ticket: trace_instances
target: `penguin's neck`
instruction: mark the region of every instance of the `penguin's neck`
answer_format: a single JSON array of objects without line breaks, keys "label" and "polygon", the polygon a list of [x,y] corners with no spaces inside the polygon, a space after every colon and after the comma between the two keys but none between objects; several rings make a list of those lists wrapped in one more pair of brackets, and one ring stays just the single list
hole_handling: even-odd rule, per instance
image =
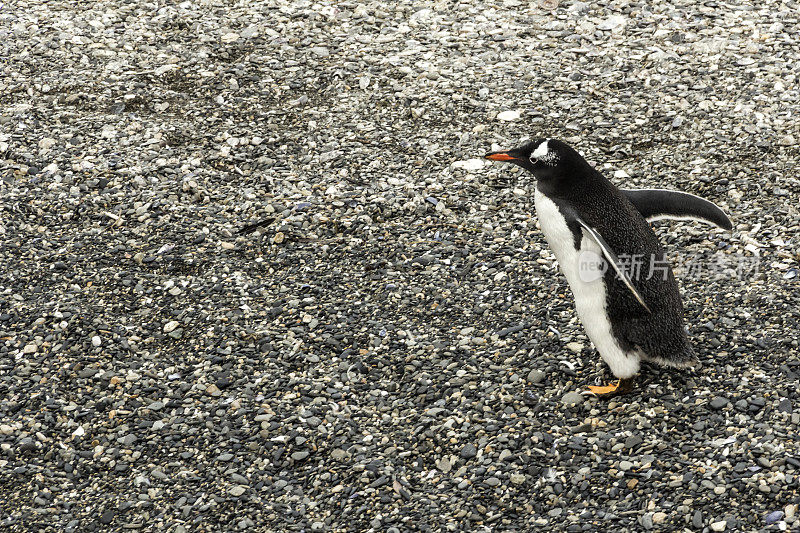
[{"label": "penguin's neck", "polygon": [[608,189],[614,187],[603,176],[593,169],[590,172],[585,174],[571,173],[567,175],[563,175],[555,179],[543,179],[537,180],[537,190],[545,196],[554,200],[560,200],[574,203],[587,196],[587,195],[598,196]]}]

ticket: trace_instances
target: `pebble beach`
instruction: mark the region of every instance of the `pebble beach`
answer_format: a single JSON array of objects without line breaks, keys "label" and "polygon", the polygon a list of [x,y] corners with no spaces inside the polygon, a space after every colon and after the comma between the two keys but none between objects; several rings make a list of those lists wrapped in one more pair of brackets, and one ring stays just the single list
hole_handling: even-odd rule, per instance
[{"label": "pebble beach", "polygon": [[[794,1],[601,1],[318,2],[277,0],[164,2],[0,0],[0,524],[5,531],[332,532],[478,531],[790,531],[800,529],[800,332],[800,168],[800,4]],[[563,138],[620,187],[678,189],[712,200],[731,216],[731,233],[690,221],[654,221],[681,287],[687,327],[702,366],[682,372],[644,364],[635,392],[606,402],[581,391],[611,377],[576,318],[572,293],[539,229],[533,202],[534,181],[519,170],[482,160],[483,154],[539,137]]]}]

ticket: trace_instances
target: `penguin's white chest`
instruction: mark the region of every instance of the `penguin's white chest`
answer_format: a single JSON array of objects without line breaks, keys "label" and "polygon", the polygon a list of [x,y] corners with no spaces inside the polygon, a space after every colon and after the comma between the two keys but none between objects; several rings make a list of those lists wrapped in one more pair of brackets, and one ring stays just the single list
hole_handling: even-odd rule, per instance
[{"label": "penguin's white chest", "polygon": [[639,371],[639,352],[624,352],[613,335],[607,309],[606,288],[603,276],[587,271],[586,257],[602,257],[602,250],[592,239],[584,235],[580,242],[580,247],[576,249],[574,236],[567,225],[566,220],[555,203],[539,192],[537,187],[535,194],[535,203],[540,227],[568,282],[575,298],[576,310],[588,336],[615,376],[622,378],[631,377]]}]

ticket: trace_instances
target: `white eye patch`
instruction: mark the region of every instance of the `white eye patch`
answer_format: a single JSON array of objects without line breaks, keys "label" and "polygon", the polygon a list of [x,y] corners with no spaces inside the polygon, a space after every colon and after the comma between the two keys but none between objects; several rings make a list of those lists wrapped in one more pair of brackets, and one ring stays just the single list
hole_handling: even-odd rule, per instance
[{"label": "white eye patch", "polygon": [[535,151],[531,154],[530,158],[533,163],[538,161],[548,165],[555,165],[558,161],[558,153],[549,150],[549,138],[538,145]]},{"label": "white eye patch", "polygon": [[549,151],[549,138],[543,142],[539,144],[535,151],[530,156],[538,159],[545,158]]}]

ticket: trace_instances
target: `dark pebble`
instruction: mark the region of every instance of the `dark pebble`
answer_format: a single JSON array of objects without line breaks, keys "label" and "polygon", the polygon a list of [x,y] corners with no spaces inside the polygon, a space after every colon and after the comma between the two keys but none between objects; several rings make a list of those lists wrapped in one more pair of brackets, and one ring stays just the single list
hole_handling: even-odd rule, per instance
[{"label": "dark pebble", "polygon": [[465,459],[469,459],[474,458],[477,454],[477,450],[473,443],[468,443],[461,449],[460,456]]},{"label": "dark pebble", "polygon": [[703,517],[701,511],[697,510],[693,513],[692,519],[692,523],[693,527],[699,529],[703,527]]},{"label": "dark pebble", "polygon": [[100,517],[100,523],[106,525],[110,524],[113,520],[115,516],[115,512],[113,509],[109,509],[105,511],[104,511]]},{"label": "dark pebble", "polygon": [[778,522],[782,520],[784,516],[784,511],[778,510],[770,513],[765,516],[764,521],[766,525],[770,525]]},{"label": "dark pebble", "polygon": [[716,397],[710,402],[710,406],[714,409],[721,409],[728,405],[728,403],[729,403],[727,399],[722,397]]}]

